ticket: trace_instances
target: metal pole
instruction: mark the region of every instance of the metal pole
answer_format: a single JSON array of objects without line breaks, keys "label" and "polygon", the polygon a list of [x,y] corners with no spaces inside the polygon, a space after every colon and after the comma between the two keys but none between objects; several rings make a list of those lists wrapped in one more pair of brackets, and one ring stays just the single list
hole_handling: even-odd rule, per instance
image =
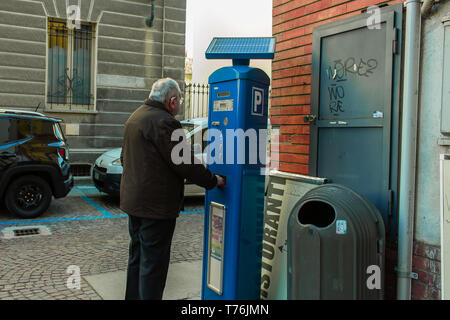
[{"label": "metal pole", "polygon": [[421,33],[421,4],[420,0],[408,0],[405,2],[406,10],[405,54],[404,71],[403,104],[401,148],[400,182],[399,201],[398,251],[397,282],[397,300],[411,300],[412,257],[414,233],[415,190],[416,176],[417,125],[419,82],[420,45]]},{"label": "metal pole", "polygon": [[435,2],[435,0],[424,0],[421,11],[422,16],[425,17],[430,13]]}]

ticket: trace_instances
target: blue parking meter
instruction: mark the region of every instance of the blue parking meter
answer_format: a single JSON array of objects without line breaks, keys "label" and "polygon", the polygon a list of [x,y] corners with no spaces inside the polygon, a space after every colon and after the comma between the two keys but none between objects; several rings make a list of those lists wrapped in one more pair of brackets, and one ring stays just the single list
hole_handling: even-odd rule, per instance
[{"label": "blue parking meter", "polygon": [[260,299],[262,240],[264,213],[264,197],[267,131],[268,102],[270,79],[264,71],[249,66],[249,59],[273,59],[275,46],[275,38],[214,38],[206,52],[206,59],[233,59],[233,66],[219,69],[210,75],[209,80],[210,85],[208,127],[207,166],[211,171],[226,178],[226,186],[222,188],[215,188],[205,193],[204,247],[202,283],[202,300]]}]

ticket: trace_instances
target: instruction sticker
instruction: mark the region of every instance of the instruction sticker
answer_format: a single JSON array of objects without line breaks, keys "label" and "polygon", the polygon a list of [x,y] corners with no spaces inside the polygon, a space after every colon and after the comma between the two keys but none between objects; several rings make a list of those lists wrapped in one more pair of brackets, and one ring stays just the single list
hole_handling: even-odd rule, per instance
[{"label": "instruction sticker", "polygon": [[225,216],[226,210],[224,205],[214,202],[210,202],[209,221],[209,238],[208,261],[208,266],[207,283],[208,287],[220,295],[222,295],[223,287],[223,272],[224,254],[225,232]]},{"label": "instruction sticker", "polygon": [[224,100],[215,100],[213,106],[213,110],[214,112],[219,111],[233,111],[233,99],[228,99]]},{"label": "instruction sticker", "polygon": [[347,224],[346,220],[337,220],[336,223],[336,234],[346,234],[347,232]]}]

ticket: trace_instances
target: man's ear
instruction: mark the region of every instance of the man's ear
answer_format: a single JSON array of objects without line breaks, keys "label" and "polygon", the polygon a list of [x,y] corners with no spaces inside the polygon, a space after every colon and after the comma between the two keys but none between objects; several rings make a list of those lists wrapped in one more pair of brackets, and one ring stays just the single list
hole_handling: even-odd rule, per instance
[{"label": "man's ear", "polygon": [[174,105],[173,102],[174,104],[174,99],[175,99],[177,98],[174,97],[170,98],[170,99],[167,104],[167,108],[170,112],[171,114],[175,109]]},{"label": "man's ear", "polygon": [[170,112],[171,111],[174,109],[173,106],[173,101],[175,97],[172,97],[172,99],[171,97],[167,103],[167,110],[168,108]]}]

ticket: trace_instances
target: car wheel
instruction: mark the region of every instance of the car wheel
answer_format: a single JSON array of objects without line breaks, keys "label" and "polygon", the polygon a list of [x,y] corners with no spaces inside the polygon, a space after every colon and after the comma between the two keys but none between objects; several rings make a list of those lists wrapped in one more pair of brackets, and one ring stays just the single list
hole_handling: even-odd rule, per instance
[{"label": "car wheel", "polygon": [[27,175],[28,176],[23,176],[13,181],[9,186],[5,196],[5,203],[8,210],[21,218],[34,218],[39,216],[46,211],[50,204],[52,196],[52,192],[48,183],[43,179],[37,176]]}]

